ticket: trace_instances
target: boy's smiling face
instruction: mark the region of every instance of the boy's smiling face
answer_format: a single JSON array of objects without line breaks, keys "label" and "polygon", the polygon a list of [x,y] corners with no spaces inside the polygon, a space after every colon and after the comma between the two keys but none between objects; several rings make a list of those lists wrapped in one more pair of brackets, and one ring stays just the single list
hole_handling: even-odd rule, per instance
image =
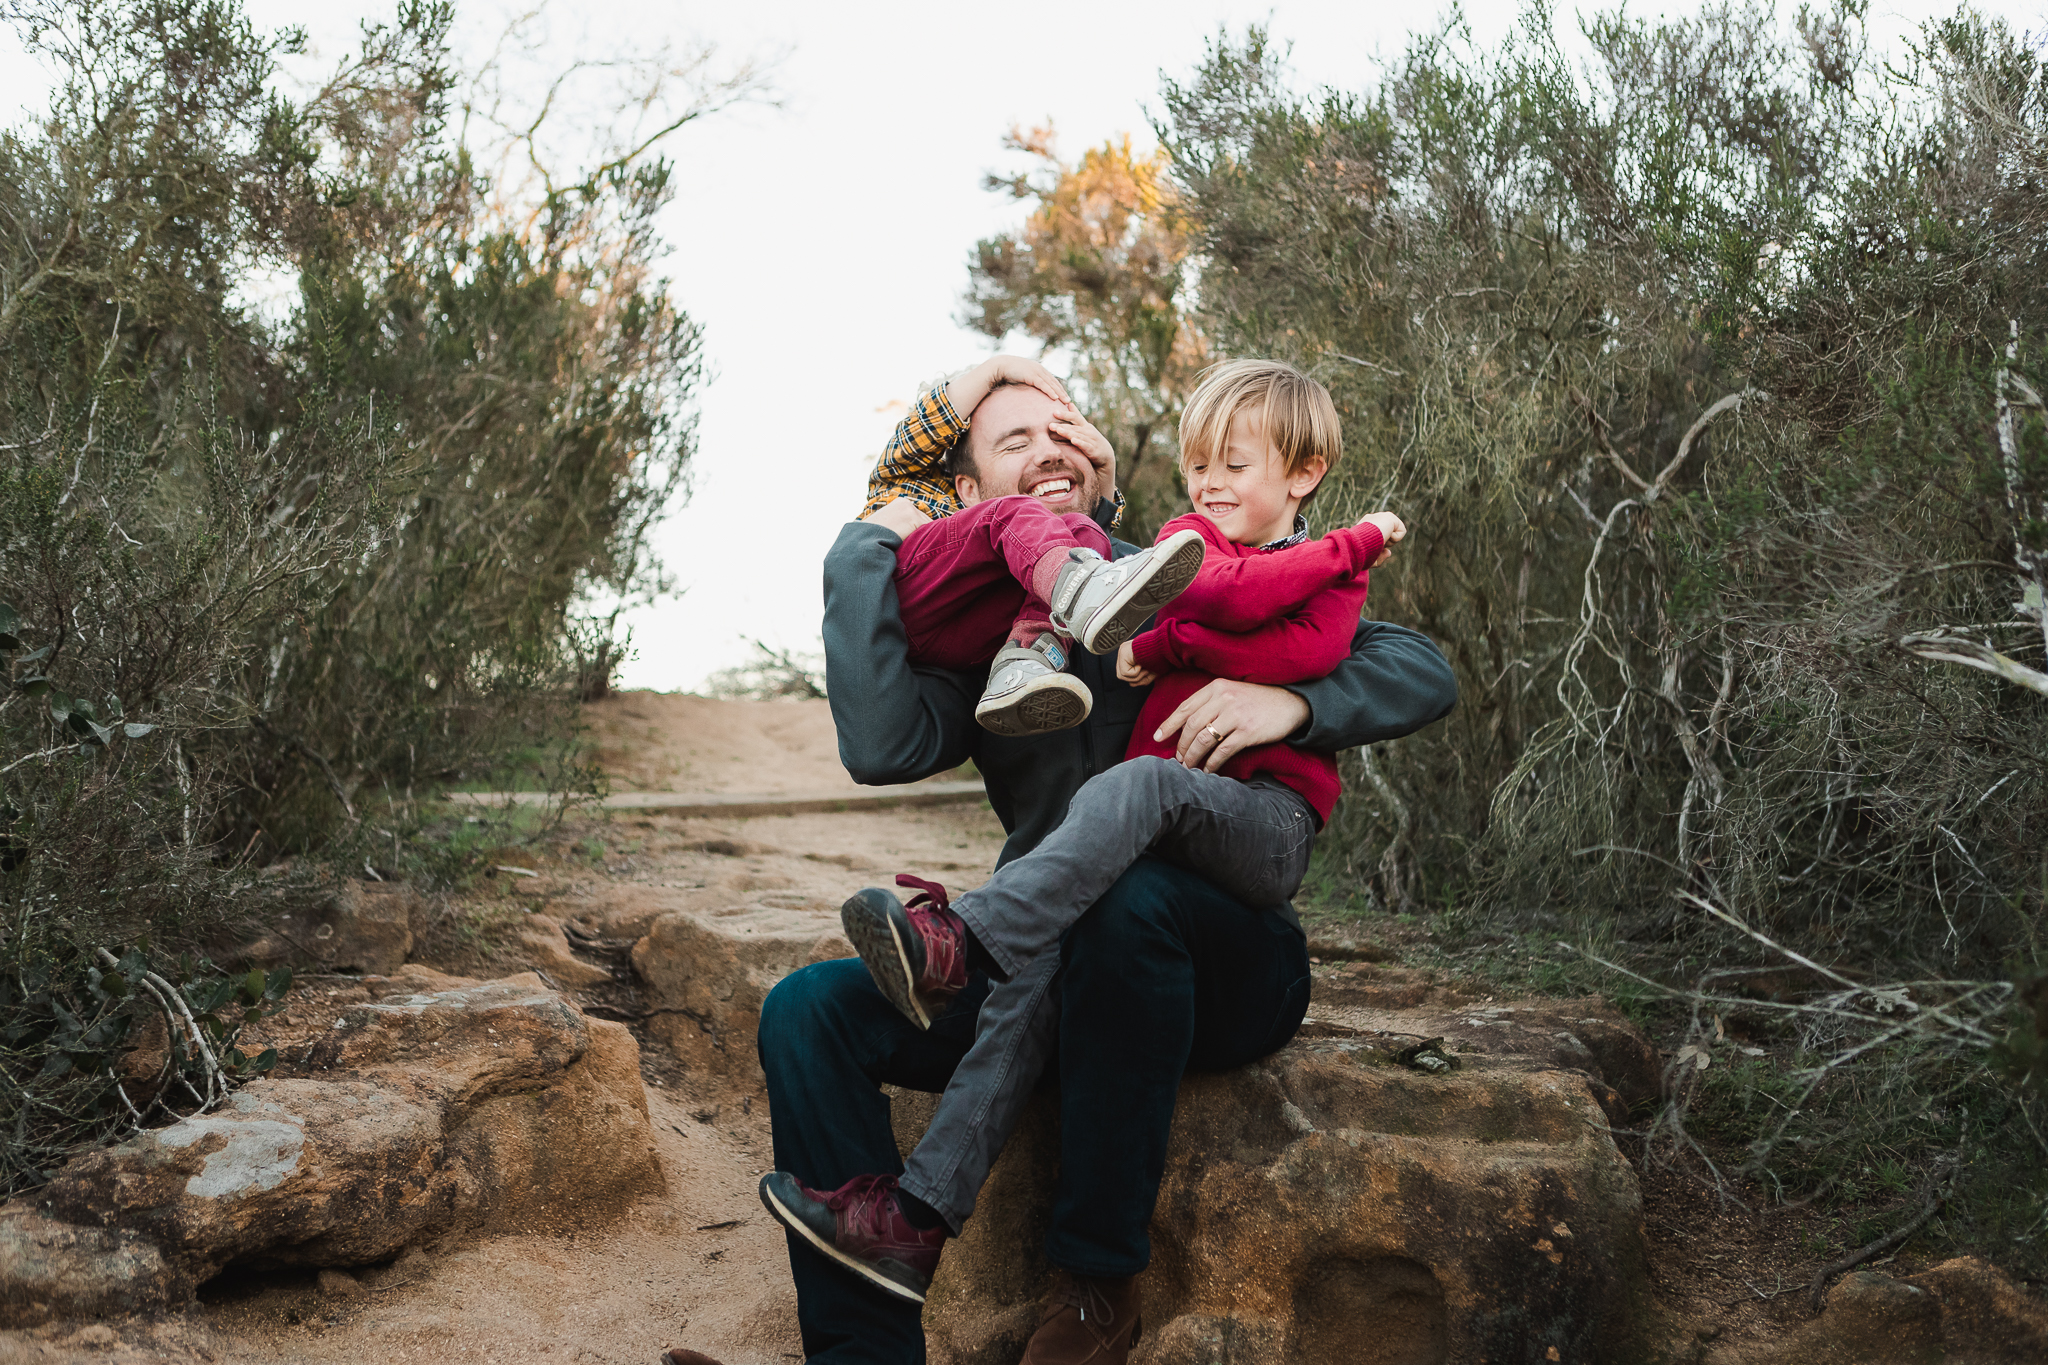
[{"label": "boy's smiling face", "polygon": [[1185,469],[1190,500],[1195,510],[1210,519],[1230,542],[1258,546],[1291,535],[1300,502],[1317,486],[1328,467],[1318,456],[1290,475],[1286,471],[1281,457],[1263,432],[1262,411],[1248,406],[1234,416],[1222,451],[1188,456]]}]

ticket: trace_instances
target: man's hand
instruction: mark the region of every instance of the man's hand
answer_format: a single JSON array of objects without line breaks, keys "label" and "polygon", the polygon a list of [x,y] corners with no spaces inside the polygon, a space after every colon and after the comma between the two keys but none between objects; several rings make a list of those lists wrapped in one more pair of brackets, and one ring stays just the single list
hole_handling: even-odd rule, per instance
[{"label": "man's hand", "polygon": [[1179,733],[1176,758],[1186,767],[1215,772],[1243,749],[1282,741],[1309,720],[1311,713],[1307,700],[1283,688],[1216,678],[1185,700],[1154,733],[1155,743]]},{"label": "man's hand", "polygon": [[1406,537],[1407,527],[1402,518],[1388,510],[1370,514],[1360,519],[1359,525],[1372,524],[1382,531],[1384,542],[1383,547],[1370,567],[1376,568],[1388,562],[1393,556],[1392,546]]},{"label": "man's hand", "polygon": [[898,496],[866,519],[872,524],[878,525],[896,533],[900,538],[905,537],[913,530],[931,520],[909,497]]},{"label": "man's hand", "polygon": [[1157,675],[1136,663],[1132,640],[1126,640],[1119,646],[1117,654],[1116,675],[1121,681],[1138,686],[1147,686],[1156,681]]},{"label": "man's hand", "polygon": [[1116,487],[1116,459],[1114,451],[1108,440],[1079,413],[1078,409],[1069,404],[1066,411],[1053,417],[1049,426],[1052,439],[1072,445],[1097,471],[1097,492],[1100,497],[1112,497]]},{"label": "man's hand", "polygon": [[955,413],[963,421],[970,420],[976,407],[999,382],[1022,384],[1037,389],[1057,404],[1070,407],[1071,401],[1060,381],[1039,363],[1017,356],[996,355],[952,380],[947,387],[947,398]]}]

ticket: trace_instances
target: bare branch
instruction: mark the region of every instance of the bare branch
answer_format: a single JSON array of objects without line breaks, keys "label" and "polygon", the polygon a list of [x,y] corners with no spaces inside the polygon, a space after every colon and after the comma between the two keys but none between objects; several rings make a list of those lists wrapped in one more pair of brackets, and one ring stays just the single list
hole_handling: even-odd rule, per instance
[{"label": "bare branch", "polygon": [[1901,637],[1899,647],[1924,658],[1955,663],[1985,672],[2048,697],[2048,674],[2026,666],[1976,641],[1961,637],[1938,634],[1915,634]]}]

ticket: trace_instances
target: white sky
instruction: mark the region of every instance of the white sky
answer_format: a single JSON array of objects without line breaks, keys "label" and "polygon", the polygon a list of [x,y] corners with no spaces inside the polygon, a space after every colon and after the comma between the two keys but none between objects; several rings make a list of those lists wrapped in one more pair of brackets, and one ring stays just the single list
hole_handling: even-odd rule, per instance
[{"label": "white sky", "polygon": [[[1298,85],[1365,86],[1376,55],[1397,56],[1411,28],[1431,26],[1441,6],[1362,5],[1356,0],[1054,0],[1001,6],[924,0],[764,0],[719,6],[558,0],[555,18],[585,27],[585,53],[711,40],[728,57],[771,56],[782,108],[741,107],[687,127],[668,144],[680,191],[665,223],[676,300],[704,326],[714,381],[703,394],[692,494],[659,532],[660,551],[682,591],[632,618],[637,655],[622,670],[623,686],[684,691],[751,654],[743,636],[801,651],[817,648],[822,553],[858,505],[868,466],[920,383],[978,360],[989,346],[954,323],[972,244],[1021,220],[1021,205],[980,188],[986,170],[1006,167],[999,142],[1010,125],[1053,120],[1068,158],[1123,131],[1150,145],[1146,106],[1156,106],[1161,71],[1185,76],[1216,32],[1262,21],[1291,48]],[[389,0],[250,0],[258,24],[306,26],[319,56],[334,60],[352,46],[357,21],[390,13]],[[1927,0],[1875,0],[1871,28],[1881,42],[1954,5]],[[464,51],[496,37],[503,9],[473,1],[457,8]],[[1506,34],[1518,7],[1512,0],[1470,0],[1465,9],[1476,35]],[[24,102],[43,84],[2,35],[0,83]],[[1980,6],[2025,31],[2044,30],[2044,0],[1994,0]]]}]

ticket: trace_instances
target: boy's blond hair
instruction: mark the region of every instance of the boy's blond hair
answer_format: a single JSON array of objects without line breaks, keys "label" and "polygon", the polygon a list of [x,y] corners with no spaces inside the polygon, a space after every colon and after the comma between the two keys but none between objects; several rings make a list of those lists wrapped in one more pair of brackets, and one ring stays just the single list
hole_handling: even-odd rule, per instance
[{"label": "boy's blond hair", "polygon": [[[1324,386],[1284,362],[1260,359],[1240,359],[1217,363],[1204,371],[1179,420],[1179,467],[1184,475],[1194,457],[1217,458],[1228,442],[1231,425],[1239,414],[1251,408],[1261,413],[1261,430],[1282,460],[1285,474],[1291,476],[1320,456],[1329,470],[1336,466],[1342,450],[1342,429],[1333,401]],[[1320,487],[1302,500],[1305,507]]]}]

